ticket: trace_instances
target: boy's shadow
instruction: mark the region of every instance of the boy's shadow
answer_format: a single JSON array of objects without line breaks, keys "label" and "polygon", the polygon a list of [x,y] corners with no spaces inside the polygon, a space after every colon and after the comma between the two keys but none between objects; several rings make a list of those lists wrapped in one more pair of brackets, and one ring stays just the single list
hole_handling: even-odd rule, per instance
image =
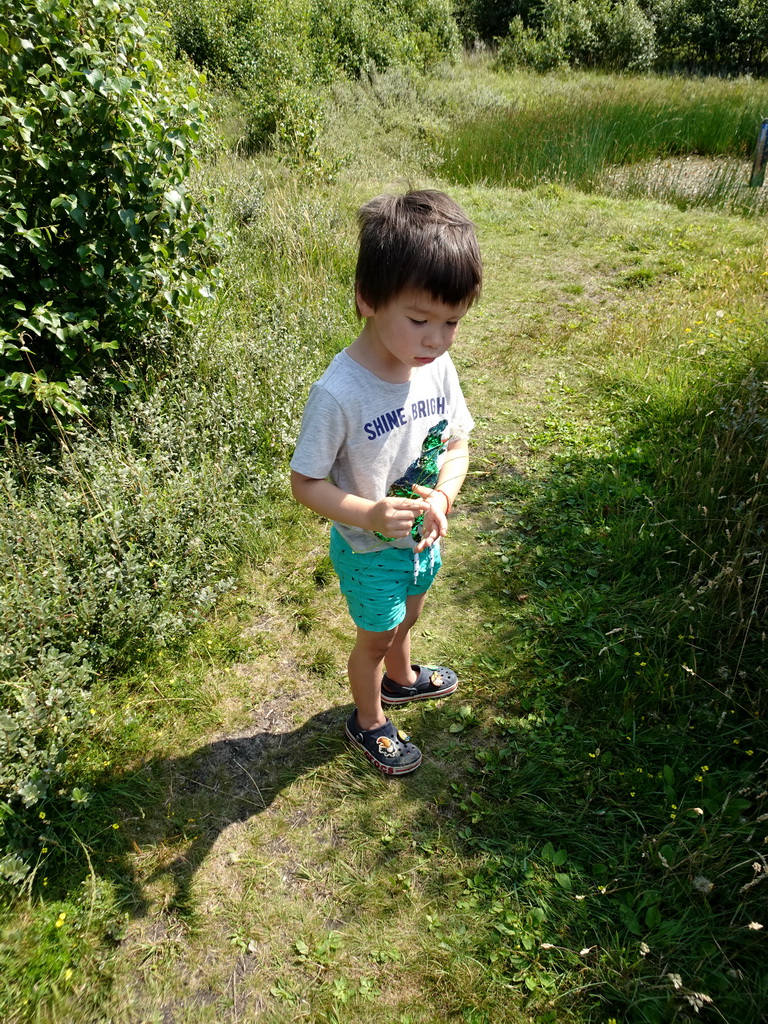
[{"label": "boy's shadow", "polygon": [[[131,777],[132,787],[146,795],[139,799],[139,813],[128,811],[124,819],[123,836],[130,842],[137,857],[126,852],[112,860],[112,874],[118,861],[119,886],[123,889],[133,917],[146,916],[149,905],[144,888],[168,875],[172,880],[172,893],[163,895],[164,908],[182,916],[193,911],[190,889],[196,872],[202,865],[221,833],[232,824],[243,822],[267,809],[278,794],[298,777],[327,763],[345,750],[343,723],[351,711],[351,705],[322,711],[292,732],[259,731],[212,742],[183,757],[150,760]],[[144,848],[152,847],[157,851],[164,847],[175,851],[172,859],[143,877],[140,868]],[[110,792],[126,791],[126,778],[106,785],[101,796],[111,801]],[[181,853],[175,852],[186,835],[190,836]]]}]

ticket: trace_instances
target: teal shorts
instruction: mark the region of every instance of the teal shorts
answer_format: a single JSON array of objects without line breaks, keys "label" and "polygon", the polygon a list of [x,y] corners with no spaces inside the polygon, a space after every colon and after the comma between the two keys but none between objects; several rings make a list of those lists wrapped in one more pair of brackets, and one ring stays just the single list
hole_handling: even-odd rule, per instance
[{"label": "teal shorts", "polygon": [[339,579],[341,592],[346,599],[352,619],[358,627],[371,632],[384,632],[395,628],[406,617],[406,597],[425,593],[431,586],[442,563],[438,543],[417,554],[412,549],[388,548],[370,553],[355,553],[335,528],[331,528],[330,557]]}]

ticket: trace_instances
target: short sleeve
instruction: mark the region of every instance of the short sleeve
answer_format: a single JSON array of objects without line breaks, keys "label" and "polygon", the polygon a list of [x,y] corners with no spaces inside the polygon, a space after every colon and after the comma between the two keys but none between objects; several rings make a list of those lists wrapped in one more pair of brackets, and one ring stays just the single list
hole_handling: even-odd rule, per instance
[{"label": "short sleeve", "polygon": [[302,417],[302,421],[296,446],[290,465],[292,470],[312,479],[324,479],[328,476],[346,437],[346,424],[343,412],[338,402],[324,387],[314,384],[311,389]]}]

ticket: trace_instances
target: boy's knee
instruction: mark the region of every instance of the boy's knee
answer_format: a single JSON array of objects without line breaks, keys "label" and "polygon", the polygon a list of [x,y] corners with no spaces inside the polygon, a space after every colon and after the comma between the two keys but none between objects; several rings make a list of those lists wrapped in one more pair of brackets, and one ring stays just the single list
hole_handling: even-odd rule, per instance
[{"label": "boy's knee", "polygon": [[371,632],[358,628],[357,647],[369,655],[376,660],[380,660],[384,658],[388,652],[395,638],[396,629],[382,632]]}]

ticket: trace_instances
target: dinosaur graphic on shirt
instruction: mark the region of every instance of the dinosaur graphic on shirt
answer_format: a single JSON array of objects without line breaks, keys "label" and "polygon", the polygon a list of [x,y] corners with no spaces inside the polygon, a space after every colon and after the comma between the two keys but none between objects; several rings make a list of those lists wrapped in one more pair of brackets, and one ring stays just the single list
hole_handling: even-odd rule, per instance
[{"label": "dinosaur graphic on shirt", "polygon": [[[404,473],[393,482],[388,491],[388,496],[415,498],[420,497],[412,488],[417,485],[426,488],[434,488],[438,481],[439,472],[438,459],[447,450],[447,442],[443,437],[449,422],[444,419],[430,428],[422,444],[420,454],[408,467]],[[420,528],[424,517],[422,513],[414,522],[411,532],[412,537],[416,542],[421,539]],[[376,532],[376,536],[385,541],[393,540]]]}]

